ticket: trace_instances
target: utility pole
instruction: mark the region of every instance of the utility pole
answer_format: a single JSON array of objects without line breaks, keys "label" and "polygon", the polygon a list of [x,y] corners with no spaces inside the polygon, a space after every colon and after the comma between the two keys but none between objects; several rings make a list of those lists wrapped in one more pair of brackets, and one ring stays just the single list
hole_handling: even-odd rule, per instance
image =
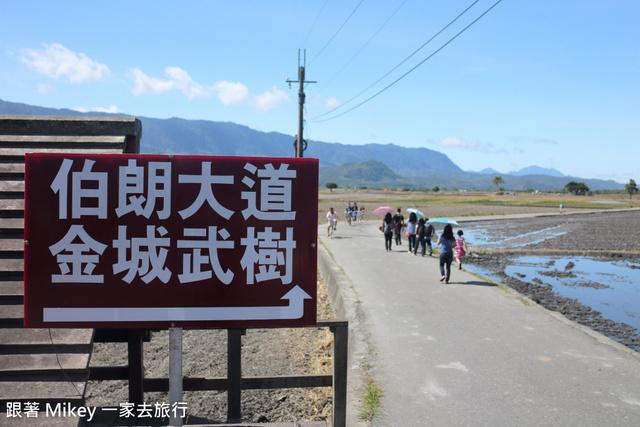
[{"label": "utility pole", "polygon": [[300,65],[301,61],[300,50],[298,50],[298,80],[289,80],[287,77],[286,81],[291,88],[291,83],[299,82],[299,93],[298,91],[299,99],[298,130],[297,136],[296,134],[294,145],[295,149],[295,157],[302,158],[303,156],[303,152],[306,148],[306,142],[303,138],[304,102],[305,102],[304,83],[317,83],[314,81],[305,81],[306,51],[304,49],[304,54],[303,65]]}]

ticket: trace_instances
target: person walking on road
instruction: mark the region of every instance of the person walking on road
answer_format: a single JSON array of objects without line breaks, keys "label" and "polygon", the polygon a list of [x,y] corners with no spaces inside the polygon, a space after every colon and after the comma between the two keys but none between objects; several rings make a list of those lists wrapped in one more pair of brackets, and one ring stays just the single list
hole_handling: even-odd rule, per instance
[{"label": "person walking on road", "polygon": [[[440,254],[439,263],[441,275],[440,282],[445,281],[448,285],[450,278],[451,270],[451,266],[453,259],[453,250],[456,244],[456,241],[453,234],[451,224],[447,224],[445,227],[443,232],[436,242],[440,247]],[[446,272],[444,271],[446,266]]]},{"label": "person walking on road", "polygon": [[393,220],[391,215],[392,214],[388,212],[384,217],[381,229],[383,231],[385,240],[385,248],[388,253],[391,249],[393,232],[394,227],[393,226]]},{"label": "person walking on road", "polygon": [[426,243],[429,249],[429,256],[432,256],[433,252],[432,245],[432,240],[434,233],[434,229],[433,225],[426,223],[427,220],[428,222],[428,218],[425,218],[425,223],[426,228],[425,233],[425,237]]},{"label": "person walking on road", "polygon": [[408,242],[409,246],[409,252],[414,252],[415,255],[416,239],[417,221],[417,217],[416,213],[412,212],[411,211],[407,225]]},{"label": "person walking on road", "polygon": [[458,269],[461,270],[462,266],[462,258],[466,255],[467,251],[467,247],[465,239],[463,237],[463,231],[458,229],[457,233],[458,237],[456,237],[456,243],[454,252],[454,256],[458,264]]},{"label": "person walking on road", "polygon": [[332,236],[332,232],[335,231],[336,225],[338,218],[338,213],[334,211],[334,207],[330,207],[330,209],[326,216],[326,217],[328,221],[328,236]]},{"label": "person walking on road", "polygon": [[401,245],[402,243],[401,239],[402,231],[404,227],[404,218],[402,214],[401,215],[401,210],[399,207],[396,214],[393,217],[394,232],[395,240],[396,245]]},{"label": "person walking on road", "polygon": [[425,257],[426,249],[426,231],[427,227],[424,218],[419,218],[418,222],[416,234],[417,238],[417,242],[414,248],[414,254],[415,256],[419,245],[421,248],[421,253],[422,257]]}]

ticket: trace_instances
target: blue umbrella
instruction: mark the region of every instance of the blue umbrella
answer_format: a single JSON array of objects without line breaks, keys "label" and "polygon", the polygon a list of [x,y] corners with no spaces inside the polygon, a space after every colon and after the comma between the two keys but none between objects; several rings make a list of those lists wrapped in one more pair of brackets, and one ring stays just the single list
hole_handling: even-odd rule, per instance
[{"label": "blue umbrella", "polygon": [[444,224],[442,225],[450,224],[454,226],[459,226],[459,225],[455,220],[444,218],[432,218],[427,221],[427,223],[434,224]]},{"label": "blue umbrella", "polygon": [[420,211],[416,209],[412,208],[409,208],[405,210],[409,213],[415,213],[417,217],[421,218],[425,218],[425,215]]}]

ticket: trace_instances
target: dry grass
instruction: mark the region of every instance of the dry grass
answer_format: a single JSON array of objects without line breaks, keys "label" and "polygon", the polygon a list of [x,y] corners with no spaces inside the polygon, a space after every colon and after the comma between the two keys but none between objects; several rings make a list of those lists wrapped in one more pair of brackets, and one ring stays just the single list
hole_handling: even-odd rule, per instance
[{"label": "dry grass", "polygon": [[340,216],[340,220],[344,220],[344,209],[347,203],[357,203],[358,207],[365,206],[365,220],[380,219],[372,213],[378,206],[389,206],[395,208],[401,208],[403,212],[408,208],[416,208],[429,217],[451,217],[500,215],[524,213],[534,213],[557,212],[562,202],[566,212],[584,208],[601,209],[640,207],[640,198],[629,199],[628,195],[618,194],[590,196],[575,196],[564,194],[529,194],[525,193],[497,195],[490,192],[453,192],[445,193],[361,190],[338,190],[331,192],[322,189],[319,194],[318,213],[318,223],[326,223],[325,214],[332,206]]}]

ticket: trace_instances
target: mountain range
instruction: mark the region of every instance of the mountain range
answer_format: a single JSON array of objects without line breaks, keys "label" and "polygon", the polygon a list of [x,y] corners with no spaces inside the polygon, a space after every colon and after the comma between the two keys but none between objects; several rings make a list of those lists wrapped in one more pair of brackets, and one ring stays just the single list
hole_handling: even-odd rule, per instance
[{"label": "mountain range", "polygon": [[[489,169],[478,172],[464,171],[443,153],[425,148],[409,148],[391,144],[377,144],[355,145],[309,141],[304,156],[318,158],[320,165],[320,186],[333,181],[340,187],[397,188],[401,187],[430,189],[437,186],[442,189],[492,190],[491,180],[497,175],[502,176],[504,188],[512,190],[525,190],[530,189],[544,191],[562,190],[569,181],[583,182],[592,190],[623,189],[625,185],[609,180],[585,179],[567,176],[554,169],[546,169],[534,166],[505,174]],[[275,132],[261,132],[235,123],[200,120],[187,120],[178,118],[160,119],[136,116],[142,121],[141,152],[147,154],[177,154],[200,155],[290,157],[294,155],[293,136]],[[103,116],[110,114],[98,113],[83,113],[68,109],[53,109],[0,100],[0,114],[9,115]]]}]

